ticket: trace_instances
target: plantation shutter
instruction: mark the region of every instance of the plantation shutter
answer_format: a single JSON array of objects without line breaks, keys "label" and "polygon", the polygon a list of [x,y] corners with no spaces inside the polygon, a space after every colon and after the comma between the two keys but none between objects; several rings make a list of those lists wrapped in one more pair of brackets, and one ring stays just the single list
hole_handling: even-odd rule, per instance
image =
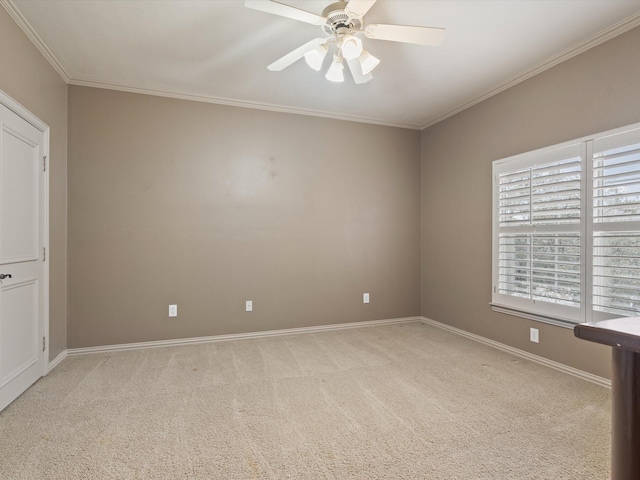
[{"label": "plantation shutter", "polygon": [[581,297],[581,223],[582,201],[581,193],[582,177],[582,146],[577,144],[524,157],[495,165],[494,204],[498,214],[493,223],[498,235],[494,237],[494,249],[498,260],[497,270],[494,274],[494,303],[509,307],[576,321],[579,316]]},{"label": "plantation shutter", "polygon": [[595,320],[625,316],[640,316],[640,129],[596,139],[593,143],[593,209],[593,237],[592,300],[593,316]]}]

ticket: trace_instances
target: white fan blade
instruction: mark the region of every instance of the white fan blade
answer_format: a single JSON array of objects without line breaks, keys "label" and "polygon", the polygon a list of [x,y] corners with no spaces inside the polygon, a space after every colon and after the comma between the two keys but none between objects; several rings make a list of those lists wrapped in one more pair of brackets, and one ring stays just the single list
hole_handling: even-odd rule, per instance
[{"label": "white fan blade", "polygon": [[349,0],[346,9],[345,7],[345,12],[349,17],[356,18],[360,18],[364,16],[374,4],[375,4],[376,0]]},{"label": "white fan blade", "polygon": [[304,57],[305,54],[320,45],[325,44],[327,39],[318,37],[297,48],[274,62],[267,67],[271,71],[280,71],[289,66],[298,60]]},{"label": "white fan blade", "polygon": [[320,16],[285,4],[270,0],[245,0],[245,6],[249,8],[300,21],[316,25],[322,25],[325,23],[326,19]]},{"label": "white fan blade", "polygon": [[363,84],[369,82],[373,77],[371,73],[363,75],[361,67],[358,58],[350,60],[347,60],[348,67],[356,84]]},{"label": "white fan blade", "polygon": [[443,28],[412,26],[391,25],[377,24],[372,24],[365,27],[365,36],[372,39],[385,40],[431,46],[438,46],[444,39],[446,30]]}]

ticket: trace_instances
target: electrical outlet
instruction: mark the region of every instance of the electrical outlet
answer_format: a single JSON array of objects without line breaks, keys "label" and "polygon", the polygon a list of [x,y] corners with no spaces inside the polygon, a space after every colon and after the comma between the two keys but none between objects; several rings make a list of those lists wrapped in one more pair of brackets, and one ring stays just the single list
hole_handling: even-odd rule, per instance
[{"label": "electrical outlet", "polygon": [[539,343],[539,330],[535,328],[530,328],[530,341],[535,343]]},{"label": "electrical outlet", "polygon": [[251,312],[253,308],[252,302],[253,301],[250,300],[246,301],[246,310],[247,312]]},{"label": "electrical outlet", "polygon": [[177,305],[169,305],[169,309],[168,316],[171,317],[177,317]]},{"label": "electrical outlet", "polygon": [[363,296],[363,303],[366,304],[370,303],[370,298],[369,293],[364,293]]}]

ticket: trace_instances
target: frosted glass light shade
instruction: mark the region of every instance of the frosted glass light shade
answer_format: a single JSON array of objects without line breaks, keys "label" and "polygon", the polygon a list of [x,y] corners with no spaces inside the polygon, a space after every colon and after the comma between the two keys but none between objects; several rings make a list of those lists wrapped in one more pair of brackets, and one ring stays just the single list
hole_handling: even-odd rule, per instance
[{"label": "frosted glass light shade", "polygon": [[359,62],[362,70],[363,75],[366,75],[372,71],[380,62],[380,60],[372,55],[367,51],[363,50],[359,58]]},{"label": "frosted glass light shade", "polygon": [[342,38],[341,48],[342,56],[348,60],[352,60],[358,58],[363,51],[362,42],[359,38],[351,35],[347,35]]},{"label": "frosted glass light shade", "polygon": [[327,46],[323,45],[320,45],[315,48],[304,55],[305,60],[308,65],[313,69],[317,71],[321,69],[324,59],[327,53]]},{"label": "frosted glass light shade", "polygon": [[344,82],[344,67],[342,62],[342,58],[334,55],[334,59],[330,67],[325,76],[328,80],[335,82]]}]

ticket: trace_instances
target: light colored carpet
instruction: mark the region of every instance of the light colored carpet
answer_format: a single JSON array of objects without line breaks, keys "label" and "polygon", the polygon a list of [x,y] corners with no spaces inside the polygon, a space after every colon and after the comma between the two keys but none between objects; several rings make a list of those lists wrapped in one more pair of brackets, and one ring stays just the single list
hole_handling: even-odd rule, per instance
[{"label": "light colored carpet", "polygon": [[317,333],[69,357],[0,414],[0,479],[18,479],[475,479],[604,479],[609,477],[610,392],[606,389],[513,356],[428,325],[412,323]]}]

